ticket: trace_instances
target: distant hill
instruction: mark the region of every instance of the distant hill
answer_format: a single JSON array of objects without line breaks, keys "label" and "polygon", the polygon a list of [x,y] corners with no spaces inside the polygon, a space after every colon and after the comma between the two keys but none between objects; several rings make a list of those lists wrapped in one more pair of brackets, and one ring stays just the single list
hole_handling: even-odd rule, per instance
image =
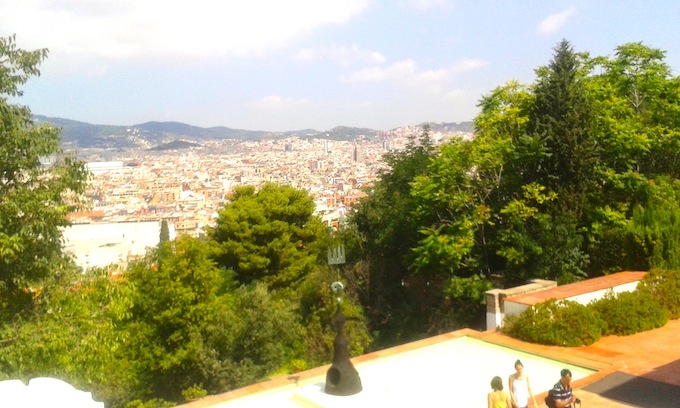
[{"label": "distant hill", "polygon": [[420,125],[421,127],[425,124],[430,125],[431,130],[435,132],[440,132],[444,133],[453,132],[466,132],[470,133],[474,131],[473,122],[469,121],[464,122],[456,122],[446,123],[444,122],[440,123],[434,122],[430,122],[424,123]]},{"label": "distant hill", "polygon": [[126,127],[102,125],[97,125],[60,118],[47,117],[39,115],[34,115],[36,124],[48,123],[55,127],[62,127],[62,140],[67,144],[73,144],[80,148],[103,147],[133,147],[137,144],[125,142],[126,134]]},{"label": "distant hill", "polygon": [[134,128],[144,130],[151,133],[155,133],[180,136],[185,137],[208,140],[213,139],[256,139],[268,136],[272,132],[262,131],[254,131],[235,129],[221,126],[206,128],[194,126],[178,122],[148,122],[133,126]]},{"label": "distant hill", "polygon": [[153,151],[181,150],[186,149],[193,147],[201,147],[201,145],[197,143],[190,142],[182,140],[177,140],[170,142],[166,143],[147,149]]},{"label": "distant hill", "polygon": [[[149,122],[128,126],[99,125],[76,121],[67,119],[34,115],[36,124],[49,123],[53,126],[62,128],[61,135],[64,145],[79,148],[90,148],[115,149],[138,148],[158,150],[164,150],[191,147],[183,144],[171,144],[180,140],[186,143],[225,139],[236,140],[251,140],[283,138],[293,136],[308,138],[321,138],[335,140],[353,140],[360,137],[374,139],[379,131],[367,128],[358,128],[341,126],[325,131],[320,131],[309,129],[281,132],[257,131],[230,128],[222,126],[205,128],[178,122]],[[455,131],[472,132],[472,122],[461,122],[459,123],[428,123],[434,132],[450,132]]]},{"label": "distant hill", "polygon": [[341,126],[337,126],[325,133],[324,138],[335,140],[342,140],[346,141],[355,139],[362,136],[371,139],[375,138],[376,134],[376,130],[365,128],[356,128]]}]

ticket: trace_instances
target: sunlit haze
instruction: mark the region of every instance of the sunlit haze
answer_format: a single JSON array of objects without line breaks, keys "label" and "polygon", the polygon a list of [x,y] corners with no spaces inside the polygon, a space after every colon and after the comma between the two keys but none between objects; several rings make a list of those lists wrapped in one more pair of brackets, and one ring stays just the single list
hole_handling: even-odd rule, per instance
[{"label": "sunlit haze", "polygon": [[473,120],[480,97],[507,80],[533,81],[535,68],[550,61],[553,47],[564,37],[579,51],[587,51],[594,55],[612,55],[617,45],[637,41],[667,51],[667,61],[677,76],[680,68],[680,2],[670,1],[549,1],[487,2],[432,0],[377,1],[373,0],[265,0],[231,1],[197,0],[4,0],[0,2],[0,36],[16,35],[18,45],[24,49],[48,48],[50,52],[39,79],[30,80],[19,103],[29,106],[34,113],[99,124],[129,125],[150,121],[178,121],[199,126],[226,126],[239,129],[279,131],[313,128],[323,130],[342,125],[384,130],[428,121],[447,122]]}]

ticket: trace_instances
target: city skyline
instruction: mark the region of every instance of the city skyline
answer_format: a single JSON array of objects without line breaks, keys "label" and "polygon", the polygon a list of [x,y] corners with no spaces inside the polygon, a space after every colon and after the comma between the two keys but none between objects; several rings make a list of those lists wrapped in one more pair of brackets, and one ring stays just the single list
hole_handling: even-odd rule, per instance
[{"label": "city skyline", "polygon": [[311,0],[230,2],[196,0],[192,2],[113,0],[107,2],[63,0],[6,0],[0,3],[0,37],[15,34],[19,47],[26,49],[49,48],[49,58],[41,65],[42,76],[26,83],[24,96],[13,101],[30,107],[33,113],[97,124],[130,125],[152,121],[176,121],[202,127],[221,126],[252,130],[282,131],[350,126],[384,130],[427,122],[468,122],[476,116],[478,99],[506,81],[534,82],[534,69],[548,63],[559,40],[568,39],[576,51],[599,55],[613,55],[616,46],[633,41],[666,51],[666,60],[676,76],[680,67],[680,47],[675,40],[680,33],[677,23],[680,4],[668,1],[650,3],[639,1],[627,2],[624,7],[615,1],[525,1],[514,4],[436,0],[401,0],[393,2],[364,0],[328,1]]}]

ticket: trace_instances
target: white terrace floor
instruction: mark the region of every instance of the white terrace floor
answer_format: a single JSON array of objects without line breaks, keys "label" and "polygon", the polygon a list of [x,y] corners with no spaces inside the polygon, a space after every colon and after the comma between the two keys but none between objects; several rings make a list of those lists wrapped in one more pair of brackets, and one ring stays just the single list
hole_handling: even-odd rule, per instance
[{"label": "white terrace floor", "polygon": [[491,379],[496,375],[501,376],[507,389],[507,378],[513,371],[514,362],[519,359],[523,362],[536,395],[546,391],[559,379],[559,373],[562,368],[568,368],[572,371],[574,380],[584,379],[603,367],[590,367],[552,357],[548,358],[513,346],[501,345],[479,338],[480,333],[470,330],[462,330],[355,358],[353,362],[359,373],[364,391],[351,396],[335,396],[324,393],[326,366],[291,376],[285,376],[228,393],[204,398],[185,405],[185,407],[241,408],[264,407],[328,407],[432,407],[445,406],[474,407],[485,406]]}]

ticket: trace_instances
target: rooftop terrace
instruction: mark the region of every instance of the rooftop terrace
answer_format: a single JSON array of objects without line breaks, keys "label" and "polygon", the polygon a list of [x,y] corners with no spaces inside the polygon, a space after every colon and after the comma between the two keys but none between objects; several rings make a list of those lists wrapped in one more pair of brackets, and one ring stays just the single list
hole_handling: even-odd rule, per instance
[{"label": "rooftop terrace", "polygon": [[[452,332],[356,357],[351,360],[362,378],[363,392],[344,398],[323,393],[327,365],[291,375],[283,375],[233,391],[196,400],[181,406],[187,408],[290,407],[393,406],[485,406],[491,377],[501,375],[507,388],[507,377],[512,373],[514,360],[519,357],[524,364],[540,407],[548,388],[558,380],[560,368],[570,368],[574,374],[573,388],[587,408],[625,407],[676,408],[680,405],[680,348],[676,344],[680,334],[680,319],[671,321],[661,328],[628,336],[608,336],[587,347],[563,347],[538,345],[511,338],[495,330],[480,332],[468,329]],[[596,279],[525,295],[527,302],[557,298],[568,298],[575,294],[596,291],[640,280],[640,272],[628,272],[603,279]]]}]

